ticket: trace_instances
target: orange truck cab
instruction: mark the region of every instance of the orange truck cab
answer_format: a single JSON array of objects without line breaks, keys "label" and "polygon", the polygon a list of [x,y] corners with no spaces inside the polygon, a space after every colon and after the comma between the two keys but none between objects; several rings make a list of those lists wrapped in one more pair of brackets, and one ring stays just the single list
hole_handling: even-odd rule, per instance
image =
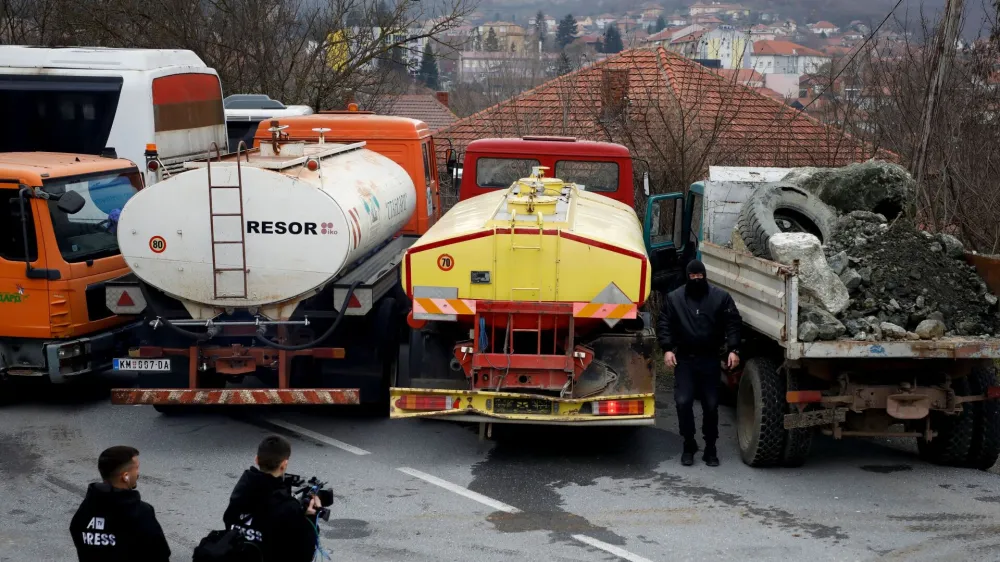
[{"label": "orange truck cab", "polygon": [[73,377],[108,369],[117,353],[127,350],[137,332],[135,322],[112,314],[105,303],[104,282],[129,271],[118,249],[116,231],[118,214],[126,201],[144,185],[138,168],[128,160],[76,154],[36,152],[0,153],[0,377],[37,377],[59,384]]}]

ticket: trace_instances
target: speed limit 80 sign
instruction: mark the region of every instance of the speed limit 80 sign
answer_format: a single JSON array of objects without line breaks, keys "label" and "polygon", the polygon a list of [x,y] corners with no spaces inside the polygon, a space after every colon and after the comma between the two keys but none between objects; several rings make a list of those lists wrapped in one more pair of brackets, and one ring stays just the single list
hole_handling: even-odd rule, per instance
[{"label": "speed limit 80 sign", "polygon": [[151,251],[158,254],[164,252],[167,245],[165,239],[161,236],[152,236],[149,241],[149,247]]}]

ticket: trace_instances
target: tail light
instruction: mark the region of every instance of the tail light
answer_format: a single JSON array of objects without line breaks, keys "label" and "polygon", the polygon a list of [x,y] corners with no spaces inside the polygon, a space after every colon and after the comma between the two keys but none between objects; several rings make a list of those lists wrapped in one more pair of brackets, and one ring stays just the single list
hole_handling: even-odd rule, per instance
[{"label": "tail light", "polygon": [[819,391],[788,391],[786,394],[786,402],[791,404],[810,403],[817,403],[822,401],[822,393]]},{"label": "tail light", "polygon": [[461,401],[461,397],[418,395],[405,395],[398,398],[395,403],[396,408],[402,410],[429,411],[438,411],[449,410],[460,407]]},{"label": "tail light", "polygon": [[987,399],[1000,399],[1000,386],[991,386],[987,388]]},{"label": "tail light", "polygon": [[592,403],[592,410],[595,415],[605,415],[609,416],[622,415],[644,415],[644,402],[641,400],[609,400],[607,401],[600,401]]},{"label": "tail light", "polygon": [[160,165],[158,160],[149,160],[147,164],[147,169],[151,172],[155,172],[159,169]]}]

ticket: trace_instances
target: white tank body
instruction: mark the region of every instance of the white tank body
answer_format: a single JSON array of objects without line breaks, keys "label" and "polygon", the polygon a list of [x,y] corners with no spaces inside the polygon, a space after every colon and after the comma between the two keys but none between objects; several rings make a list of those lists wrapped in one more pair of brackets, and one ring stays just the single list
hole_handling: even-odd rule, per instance
[{"label": "white tank body", "polygon": [[[274,164],[278,157],[265,158],[255,155],[238,167],[233,160],[211,163],[211,191],[207,168],[202,167],[176,175],[143,190],[131,198],[122,211],[118,225],[119,245],[129,267],[145,282],[184,302],[188,310],[228,308],[273,309],[275,304],[301,300],[326,284],[347,266],[393,236],[404,226],[415,210],[416,194],[409,173],[390,159],[367,149],[340,145],[306,145],[303,158],[303,146],[283,148],[284,168]],[[304,163],[310,154],[320,162],[319,170],[309,171]]]}]

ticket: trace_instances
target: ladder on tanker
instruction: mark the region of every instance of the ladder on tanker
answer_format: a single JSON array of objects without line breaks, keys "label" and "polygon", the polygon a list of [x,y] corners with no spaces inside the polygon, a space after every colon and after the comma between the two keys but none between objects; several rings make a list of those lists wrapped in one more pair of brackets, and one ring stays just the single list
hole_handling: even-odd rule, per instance
[{"label": "ladder on tanker", "polygon": [[[240,157],[245,148],[245,143],[241,141],[236,154],[236,184],[213,184],[211,163],[213,150],[221,164],[221,152],[214,141],[206,163],[209,197],[209,212],[212,252],[213,282],[214,299],[246,299],[248,291],[245,240],[245,230]],[[229,172],[228,181],[233,181],[231,168],[223,170]]]}]

